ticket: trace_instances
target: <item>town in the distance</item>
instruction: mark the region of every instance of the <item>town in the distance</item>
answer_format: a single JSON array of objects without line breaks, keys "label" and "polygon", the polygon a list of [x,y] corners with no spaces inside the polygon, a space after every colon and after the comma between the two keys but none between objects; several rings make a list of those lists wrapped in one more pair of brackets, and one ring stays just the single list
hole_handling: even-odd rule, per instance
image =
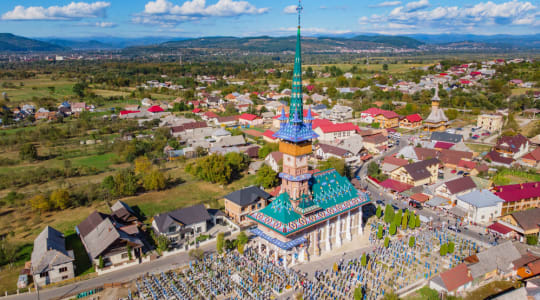
[{"label": "town in the distance", "polygon": [[[0,299],[353,299],[357,300],[510,299],[540,299],[540,65],[538,48],[503,47],[498,43],[430,44],[399,36],[327,39],[303,36],[302,2],[290,7],[293,37],[192,39],[116,49],[76,49],[54,41],[35,40],[0,33]],[[422,8],[420,1],[407,3],[408,15]],[[2,16],[2,21],[26,10],[22,5]],[[252,5],[244,1],[221,0],[211,9],[219,9],[220,3]],[[67,13],[35,10],[61,19]],[[400,5],[387,2],[379,7]]]}]

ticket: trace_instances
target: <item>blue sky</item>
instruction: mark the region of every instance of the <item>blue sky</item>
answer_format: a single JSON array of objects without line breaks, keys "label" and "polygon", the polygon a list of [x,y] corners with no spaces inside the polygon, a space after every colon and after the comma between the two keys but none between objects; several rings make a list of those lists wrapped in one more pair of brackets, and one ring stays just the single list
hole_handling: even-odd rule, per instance
[{"label": "blue sky", "polygon": [[[2,0],[0,4],[0,32],[7,32],[30,37],[76,37],[109,36],[136,37],[158,36],[177,37],[221,36],[292,35],[296,26],[295,7],[298,2],[278,0],[87,0],[74,1],[54,0]],[[540,4],[538,0],[498,0],[486,1],[464,0],[369,1],[363,0],[304,0],[302,24],[304,35],[357,33],[408,34],[416,33],[503,34],[534,34],[540,32]]]}]

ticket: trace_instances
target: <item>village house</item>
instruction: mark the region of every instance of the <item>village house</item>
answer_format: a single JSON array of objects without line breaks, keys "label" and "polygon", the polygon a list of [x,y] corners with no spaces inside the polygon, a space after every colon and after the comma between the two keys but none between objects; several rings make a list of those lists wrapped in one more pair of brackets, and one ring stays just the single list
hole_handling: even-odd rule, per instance
[{"label": "village house", "polygon": [[274,151],[267,155],[265,159],[265,163],[271,167],[275,172],[280,172],[281,167],[283,158],[283,153],[279,151]]},{"label": "village house", "polygon": [[526,237],[530,235],[534,235],[538,236],[540,231],[540,207],[530,209],[521,211],[516,211],[502,216],[497,222],[511,229],[519,239],[520,241],[524,242]]},{"label": "village house", "polygon": [[159,214],[153,217],[152,224],[152,228],[156,234],[166,236],[170,241],[173,246],[180,246],[185,240],[207,232],[212,225],[210,224],[213,219],[203,204],[200,204],[189,207],[183,208],[168,212]]},{"label": "village house", "polygon": [[[125,263],[135,262],[135,259],[141,257],[144,244],[139,235],[139,231],[137,226],[123,224],[116,220],[111,216],[100,212],[94,211],[75,228],[84,246],[93,265],[99,267],[101,259],[103,262],[103,266],[108,267],[121,265]],[[134,253],[127,253],[130,248]]]},{"label": "village house", "polygon": [[238,121],[240,125],[258,126],[263,124],[263,119],[256,115],[247,113],[244,113],[240,115]]},{"label": "village house", "polygon": [[484,159],[488,160],[492,166],[500,166],[510,168],[511,166],[515,161],[512,157],[506,157],[501,154],[501,153],[494,150],[492,150],[484,156]]},{"label": "village house", "polygon": [[65,243],[65,239],[64,235],[53,228],[47,225],[42,232],[38,235],[34,241],[34,245],[31,257],[31,271],[33,275],[33,280],[36,285],[41,286],[65,280],[74,277],[74,254],[72,250],[66,250]]},{"label": "village house", "polygon": [[248,214],[266,207],[271,196],[263,190],[255,186],[251,186],[246,188],[232,192],[224,197],[225,214],[237,224],[246,225],[252,223],[247,217]]},{"label": "village house", "polygon": [[476,184],[470,176],[466,176],[447,181],[438,186],[435,190],[435,195],[447,199],[455,204],[458,196],[465,194],[477,188]]},{"label": "village house", "polygon": [[512,243],[511,241],[507,241],[498,245],[491,247],[472,256],[474,259],[465,258],[465,261],[473,261],[468,267],[473,278],[473,285],[478,286],[491,279],[502,278],[502,279],[509,278],[515,273],[513,267],[513,261],[514,261],[522,257],[520,253]]},{"label": "village house", "polygon": [[522,157],[521,158],[521,162],[526,165],[530,167],[539,167],[540,165],[540,147],[537,147],[536,149],[528,153]]},{"label": "village house", "polygon": [[505,201],[502,206],[502,215],[531,208],[540,207],[540,182],[529,182],[527,183],[499,186],[495,186],[493,190],[496,195]]},{"label": "village house", "polygon": [[452,143],[454,144],[459,143],[463,141],[463,136],[459,134],[454,134],[443,131],[442,132],[438,131],[431,133],[430,140],[433,141],[438,142],[436,141],[443,142]]},{"label": "village house", "polygon": [[327,159],[332,157],[336,158],[343,159],[350,156],[350,153],[346,150],[332,145],[321,143],[320,143],[315,146],[315,154],[318,159],[323,160],[327,160]]},{"label": "village house", "polygon": [[353,156],[359,156],[363,150],[364,148],[362,135],[354,135],[350,137],[341,141],[342,142],[337,145],[341,148],[346,150]]},{"label": "village house", "polygon": [[438,172],[440,161],[435,158],[425,160],[405,165],[396,169],[390,173],[391,179],[405,183],[414,186],[418,186],[426,184],[434,184],[437,180]]},{"label": "village house", "polygon": [[452,295],[458,295],[464,291],[472,285],[473,278],[471,275],[469,270],[466,265],[462,263],[451,269],[443,272],[439,275],[430,280],[429,285],[430,288],[442,293],[448,293]]},{"label": "village house", "polygon": [[181,125],[177,126],[170,127],[170,134],[174,137],[179,137],[184,134],[192,132],[196,129],[201,128],[207,128],[208,126],[206,122],[202,121],[197,121],[195,122],[185,123]]},{"label": "village house", "polygon": [[74,113],[80,113],[86,110],[86,103],[84,102],[76,102],[71,104],[71,111]]},{"label": "village house", "polygon": [[418,114],[414,114],[406,116],[399,121],[399,126],[400,128],[409,129],[414,129],[421,128],[422,126],[422,117]]},{"label": "village house", "polygon": [[317,119],[313,121],[313,128],[314,132],[318,135],[318,140],[322,142],[337,143],[342,140],[346,139],[352,136],[356,135],[356,131],[359,130],[358,126],[351,123],[332,123],[331,121],[324,119]]},{"label": "village house", "polygon": [[233,116],[228,116],[216,117],[214,123],[219,126],[226,127],[234,126],[238,123],[239,117],[240,116],[237,115]]},{"label": "village house", "polygon": [[376,154],[381,153],[387,149],[388,142],[388,138],[382,134],[379,133],[377,134],[365,136],[363,138],[363,145],[365,149],[371,153],[375,153]]},{"label": "village house", "polygon": [[478,116],[477,121],[477,127],[488,131],[492,133],[501,131],[503,126],[503,117],[502,115],[494,114],[483,114]]},{"label": "village house", "polygon": [[540,257],[527,253],[520,258],[512,262],[515,271],[518,279],[523,279],[530,278],[536,276],[540,274]]},{"label": "village house", "polygon": [[406,165],[410,163],[405,159],[398,158],[394,156],[385,156],[381,165],[381,171],[385,174],[389,174],[400,167],[401,167]]},{"label": "village house", "polygon": [[529,141],[524,135],[518,134],[514,136],[503,136],[498,139],[495,147],[494,148],[495,151],[499,152],[502,156],[517,159],[526,154],[529,150]]},{"label": "village house", "polygon": [[504,201],[488,190],[476,190],[462,195],[458,195],[456,204],[466,212],[466,220],[473,223],[483,224],[487,224],[493,221],[501,215],[502,204]]},{"label": "village house", "polygon": [[275,132],[271,130],[266,130],[263,134],[263,140],[269,143],[276,143],[280,141],[275,137],[274,136]]}]

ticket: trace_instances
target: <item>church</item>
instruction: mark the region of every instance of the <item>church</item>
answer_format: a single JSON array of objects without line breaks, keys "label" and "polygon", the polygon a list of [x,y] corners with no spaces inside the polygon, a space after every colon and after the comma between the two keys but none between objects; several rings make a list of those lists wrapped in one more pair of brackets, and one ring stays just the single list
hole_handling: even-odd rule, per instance
[{"label": "church", "polygon": [[432,107],[431,112],[427,119],[424,120],[424,130],[429,132],[438,131],[445,131],[448,127],[449,121],[444,112],[440,107],[440,99],[438,95],[438,88],[436,88],[435,94],[432,99]]},{"label": "church", "polygon": [[287,117],[283,108],[279,118],[280,128],[273,136],[279,140],[279,150],[283,155],[283,168],[279,176],[282,181],[280,192],[266,208],[250,213],[247,217],[257,222],[257,228],[250,231],[257,236],[255,242],[260,251],[269,255],[274,255],[276,260],[280,259],[285,266],[309,260],[309,257],[318,256],[341,246],[343,241],[352,239],[353,235],[362,235],[362,207],[370,201],[368,195],[355,189],[349,180],[333,169],[315,172],[308,170],[308,159],[312,152],[312,142],[317,136],[312,127],[312,113],[310,108],[304,118],[303,108],[301,56],[300,13],[302,7],[298,5],[298,25],[289,115]]}]

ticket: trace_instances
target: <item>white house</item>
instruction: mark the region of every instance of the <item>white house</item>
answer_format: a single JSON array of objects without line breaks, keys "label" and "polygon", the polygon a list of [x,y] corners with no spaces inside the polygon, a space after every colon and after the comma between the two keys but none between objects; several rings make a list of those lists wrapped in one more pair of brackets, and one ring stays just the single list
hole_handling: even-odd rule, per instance
[{"label": "white house", "polygon": [[332,123],[331,121],[324,119],[314,120],[313,125],[314,130],[318,135],[318,139],[319,141],[335,143],[348,138],[355,135],[358,128],[357,126],[351,123]]},{"label": "white house", "polygon": [[34,246],[31,257],[31,269],[33,274],[34,282],[40,286],[42,286],[75,277],[74,276],[74,268],[73,264],[74,260],[74,254],[72,250],[67,251],[65,245],[65,240],[64,235],[48,225],[38,236],[34,241]]},{"label": "white house", "polygon": [[466,213],[466,219],[471,222],[483,224],[486,224],[494,220],[501,215],[502,206],[503,200],[488,190],[476,190],[457,197],[457,206],[463,209]]},{"label": "white house", "polygon": [[265,163],[271,167],[275,172],[279,172],[282,162],[283,157],[283,153],[278,151],[274,151],[267,155],[265,159]]},{"label": "white house", "polygon": [[177,244],[190,237],[207,232],[208,228],[208,222],[212,220],[212,218],[202,203],[194,206],[183,208],[157,215],[153,218],[152,225],[153,230],[158,234],[166,236],[173,244]]}]

